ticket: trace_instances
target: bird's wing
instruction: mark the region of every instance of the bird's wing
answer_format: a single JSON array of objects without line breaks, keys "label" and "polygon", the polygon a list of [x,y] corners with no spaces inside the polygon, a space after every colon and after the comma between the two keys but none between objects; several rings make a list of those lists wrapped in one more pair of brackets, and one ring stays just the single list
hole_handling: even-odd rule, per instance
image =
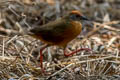
[{"label": "bird's wing", "polygon": [[61,19],[57,20],[53,22],[51,22],[42,26],[38,27],[36,27],[30,30],[30,31],[32,34],[38,36],[36,35],[40,36],[43,40],[50,42],[55,42],[53,43],[57,42],[56,43],[61,41],[64,40],[64,35],[66,34],[64,34],[67,28],[68,27],[70,26],[67,26],[67,23],[65,23],[65,20],[59,20]]}]

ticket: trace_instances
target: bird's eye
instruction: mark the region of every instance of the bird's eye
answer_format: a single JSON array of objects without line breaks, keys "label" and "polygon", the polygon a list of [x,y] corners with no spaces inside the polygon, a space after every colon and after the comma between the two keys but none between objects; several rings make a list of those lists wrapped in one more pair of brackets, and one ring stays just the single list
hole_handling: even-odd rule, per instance
[{"label": "bird's eye", "polygon": [[76,18],[80,17],[80,15],[76,15]]},{"label": "bird's eye", "polygon": [[72,20],[78,20],[79,16],[80,15],[71,15],[70,18]]}]

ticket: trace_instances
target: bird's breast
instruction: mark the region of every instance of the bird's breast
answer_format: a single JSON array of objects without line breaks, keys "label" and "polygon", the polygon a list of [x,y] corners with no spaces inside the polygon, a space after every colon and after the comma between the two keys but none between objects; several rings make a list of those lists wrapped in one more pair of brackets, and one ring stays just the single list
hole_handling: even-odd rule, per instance
[{"label": "bird's breast", "polygon": [[60,43],[61,47],[63,44],[63,46],[67,45],[67,43],[71,41],[79,35],[82,29],[82,27],[81,23],[76,21],[73,21],[68,24],[68,28],[66,28],[66,29],[63,36],[64,38],[65,39],[58,44],[59,45]]},{"label": "bird's breast", "polygon": [[73,26],[72,29],[72,33],[73,33],[75,37],[79,35],[82,29],[82,26],[80,22],[76,21],[72,21],[71,24]]},{"label": "bird's breast", "polygon": [[79,35],[82,29],[82,26],[80,22],[76,21],[71,21],[73,22],[70,22],[68,30],[67,28],[64,34],[69,34],[65,36],[69,39],[73,39]]}]

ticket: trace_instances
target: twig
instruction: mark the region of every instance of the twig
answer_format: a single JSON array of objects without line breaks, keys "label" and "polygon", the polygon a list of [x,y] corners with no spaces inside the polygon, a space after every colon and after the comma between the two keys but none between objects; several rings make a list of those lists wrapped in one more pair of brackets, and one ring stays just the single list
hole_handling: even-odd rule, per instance
[{"label": "twig", "polygon": [[15,30],[10,29],[6,29],[1,26],[0,27],[0,34],[7,35],[21,35],[23,34]]},{"label": "twig", "polygon": [[[87,60],[89,62],[95,61],[102,60],[114,57],[112,56],[106,56],[108,57],[99,58],[95,59]],[[81,61],[75,63],[77,64],[86,63],[86,61],[85,59],[84,61]]]},{"label": "twig", "polygon": [[71,63],[73,64],[70,64],[67,66],[58,71],[54,73],[46,79],[50,80],[49,79],[62,71],[75,64],[76,63]]},{"label": "twig", "polygon": [[119,37],[112,37],[108,43],[108,45],[106,45],[106,49],[107,48]]},{"label": "twig", "polygon": [[6,45],[10,43],[11,41],[15,40],[18,36],[19,35],[15,35],[15,36],[11,38],[11,39],[6,42]]},{"label": "twig", "polygon": [[112,63],[103,74],[105,75],[110,69],[112,67],[113,63]]}]

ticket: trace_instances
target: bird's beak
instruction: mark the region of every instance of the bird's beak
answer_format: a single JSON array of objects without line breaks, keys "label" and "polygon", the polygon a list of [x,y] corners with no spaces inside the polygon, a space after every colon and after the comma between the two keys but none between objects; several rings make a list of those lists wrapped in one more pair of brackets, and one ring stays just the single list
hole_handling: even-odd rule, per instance
[{"label": "bird's beak", "polygon": [[91,21],[85,16],[80,16],[81,21],[82,20],[84,20]]}]

